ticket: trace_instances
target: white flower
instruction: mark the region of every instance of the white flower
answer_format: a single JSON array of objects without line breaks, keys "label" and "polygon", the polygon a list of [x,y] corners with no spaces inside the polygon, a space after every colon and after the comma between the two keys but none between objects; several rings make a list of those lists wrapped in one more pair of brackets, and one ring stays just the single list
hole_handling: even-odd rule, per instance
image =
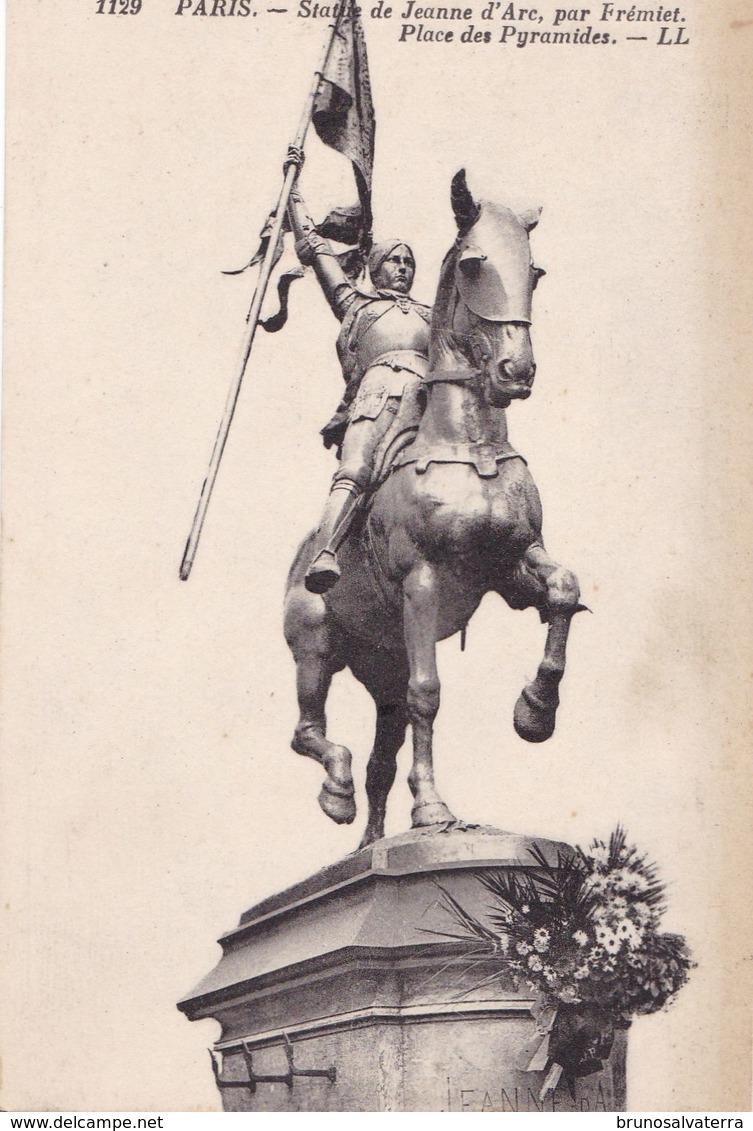
[{"label": "white flower", "polygon": [[528,958],[528,967],[534,972],[539,972],[543,970],[543,962],[539,956],[535,954],[530,954]]},{"label": "white flower", "polygon": [[520,941],[522,942],[517,943],[516,948],[517,953],[523,956],[530,954],[532,950],[532,947],[524,941]]},{"label": "white flower", "polygon": [[620,885],[622,890],[636,894],[644,891],[649,887],[648,880],[638,872],[628,869],[623,869],[620,873]]},{"label": "white flower", "polygon": [[623,867],[614,871],[611,876],[612,883],[615,890],[619,892],[636,894],[645,891],[648,886],[648,881],[639,873],[627,867]]},{"label": "white flower", "polygon": [[587,945],[589,940],[588,936],[586,932],[582,930],[576,930],[573,934],[573,938],[580,947]]},{"label": "white flower", "polygon": [[607,848],[604,844],[596,843],[590,850],[588,854],[593,861],[598,865],[606,866],[608,862],[609,853]]},{"label": "white flower", "polygon": [[643,902],[637,902],[632,905],[632,913],[641,925],[649,923],[653,918],[653,914],[649,905]]},{"label": "white flower", "polygon": [[526,915],[530,913],[530,906],[527,904],[523,904],[520,909],[522,914]]},{"label": "white flower", "polygon": [[630,949],[635,949],[639,947],[642,941],[644,932],[642,928],[636,925],[628,919],[624,919],[617,925],[616,930],[617,935],[622,941],[626,942]]},{"label": "white flower", "polygon": [[577,980],[583,980],[589,976],[590,972],[588,966],[584,965],[577,968],[574,972],[573,977]]},{"label": "white flower", "polygon": [[559,992],[559,999],[566,1003],[577,1003],[581,1001],[573,988],[569,986],[566,986]]},{"label": "white flower", "polygon": [[597,942],[601,945],[608,954],[615,954],[620,950],[621,942],[617,935],[611,928],[604,926],[598,926],[595,932]]},{"label": "white flower", "polygon": [[539,928],[534,933],[534,948],[540,953],[545,953],[549,948],[550,936],[549,931],[544,928]]}]

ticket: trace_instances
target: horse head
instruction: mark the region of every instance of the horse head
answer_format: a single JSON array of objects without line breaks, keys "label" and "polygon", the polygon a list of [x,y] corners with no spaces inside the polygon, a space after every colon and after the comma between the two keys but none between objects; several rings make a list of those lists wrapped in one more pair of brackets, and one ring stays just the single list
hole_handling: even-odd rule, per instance
[{"label": "horse head", "polygon": [[539,220],[540,208],[521,215],[490,201],[475,201],[466,183],[465,170],[459,171],[452,180],[451,199],[458,230],[457,240],[444,262],[435,312],[430,371],[464,370],[480,375],[488,403],[504,408],[513,400],[529,397],[536,369],[530,335],[532,293],[543,271],[532,263],[528,234]]}]

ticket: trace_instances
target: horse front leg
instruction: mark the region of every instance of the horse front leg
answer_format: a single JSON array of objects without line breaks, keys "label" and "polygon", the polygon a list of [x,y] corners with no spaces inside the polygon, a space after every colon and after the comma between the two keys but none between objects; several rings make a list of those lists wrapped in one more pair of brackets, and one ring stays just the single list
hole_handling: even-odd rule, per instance
[{"label": "horse front leg", "polygon": [[455,822],[455,818],[437,792],[434,781],[433,758],[433,725],[440,703],[440,684],[436,663],[436,652],[438,609],[438,584],[434,569],[427,563],[423,563],[409,574],[404,584],[404,629],[409,668],[407,699],[408,716],[412,727],[413,761],[408,780],[414,799],[412,810],[412,826],[419,827]]},{"label": "horse front leg", "polygon": [[544,656],[533,681],[526,686],[517,701],[514,711],[514,727],[519,736],[529,742],[541,742],[547,740],[554,732],[559,701],[559,685],[564,674],[566,663],[566,649],[572,615],[584,608],[579,602],[580,593],[577,579],[574,574],[552,560],[542,545],[537,544],[527,549],[522,566],[531,573],[545,592],[545,606],[542,611],[542,617],[548,624]]},{"label": "horse front leg", "polygon": [[351,766],[351,752],[345,747],[331,742],[326,735],[326,703],[333,674],[343,668],[344,662],[337,654],[328,627],[324,602],[302,589],[288,603],[286,610],[286,635],[296,662],[296,684],[300,715],[291,744],[296,753],[313,759],[325,769],[326,776],[318,798],[319,804],[325,814],[338,824],[350,824],[357,815]]}]

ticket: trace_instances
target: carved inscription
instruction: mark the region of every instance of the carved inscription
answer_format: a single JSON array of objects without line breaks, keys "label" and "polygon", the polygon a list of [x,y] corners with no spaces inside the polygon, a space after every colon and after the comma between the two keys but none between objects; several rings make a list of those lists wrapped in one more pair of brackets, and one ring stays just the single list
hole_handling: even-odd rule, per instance
[{"label": "carved inscription", "polygon": [[561,1085],[541,1099],[539,1095],[541,1085],[535,1084],[529,1086],[497,1084],[489,1087],[479,1083],[473,1086],[465,1082],[461,1084],[447,1077],[446,1110],[456,1112],[464,1111],[475,1112],[544,1112],[563,1111],[606,1112],[610,1110],[609,1098],[602,1081],[590,1083],[577,1081],[574,1101],[566,1086]]}]

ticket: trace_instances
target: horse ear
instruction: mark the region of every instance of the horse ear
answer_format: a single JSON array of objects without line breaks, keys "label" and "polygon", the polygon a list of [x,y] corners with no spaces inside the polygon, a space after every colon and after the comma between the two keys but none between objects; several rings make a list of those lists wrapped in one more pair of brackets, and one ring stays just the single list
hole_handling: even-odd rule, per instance
[{"label": "horse ear", "polygon": [[539,207],[530,209],[520,214],[520,219],[528,233],[535,228],[538,223],[543,208],[540,205]]},{"label": "horse ear", "polygon": [[451,184],[451,203],[459,234],[464,235],[475,223],[480,213],[480,206],[474,200],[466,182],[466,169],[462,169],[454,175]]},{"label": "horse ear", "polygon": [[476,279],[480,272],[480,265],[487,257],[478,247],[470,246],[462,251],[458,259],[458,267],[468,279]]}]

